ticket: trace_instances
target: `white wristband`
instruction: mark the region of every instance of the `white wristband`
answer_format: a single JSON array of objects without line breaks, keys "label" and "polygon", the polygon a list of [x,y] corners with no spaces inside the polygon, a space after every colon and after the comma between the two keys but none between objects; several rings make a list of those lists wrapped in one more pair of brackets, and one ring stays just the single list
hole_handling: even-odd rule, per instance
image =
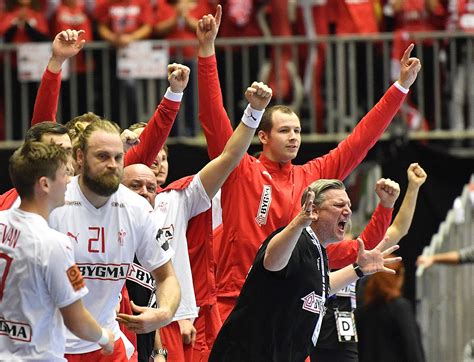
[{"label": "white wristband", "polygon": [[259,125],[265,109],[260,111],[258,110],[253,109],[249,104],[246,108],[242,117],[241,121],[246,125],[251,128],[256,129]]},{"label": "white wristband", "polygon": [[97,342],[98,344],[102,346],[106,345],[109,341],[109,335],[106,329],[102,328],[101,327],[102,334],[100,338]]}]

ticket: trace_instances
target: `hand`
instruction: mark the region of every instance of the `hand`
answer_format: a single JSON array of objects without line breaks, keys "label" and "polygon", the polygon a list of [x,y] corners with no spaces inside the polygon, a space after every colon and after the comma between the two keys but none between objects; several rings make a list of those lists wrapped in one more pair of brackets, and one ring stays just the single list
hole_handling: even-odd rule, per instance
[{"label": "hand", "polygon": [[190,320],[186,319],[182,320],[178,320],[178,322],[180,329],[182,337],[183,343],[187,345],[191,344],[193,347],[196,339],[196,332],[197,332],[193,324]]},{"label": "hand", "polygon": [[384,258],[399,248],[399,246],[395,245],[384,250],[388,241],[388,236],[384,236],[386,237],[373,249],[366,252],[364,244],[361,238],[358,238],[359,248],[357,260],[357,263],[364,274],[367,275],[373,274],[377,272],[383,272],[391,274],[396,274],[395,270],[386,267],[385,265],[400,261],[403,259],[400,257]]},{"label": "hand", "polygon": [[314,192],[308,187],[305,201],[300,212],[293,221],[297,223],[300,227],[304,228],[311,225],[313,222],[317,220],[317,216],[314,212],[313,204],[315,196]]},{"label": "hand", "polygon": [[410,45],[405,51],[400,62],[400,76],[398,82],[400,85],[407,89],[413,84],[417,77],[417,75],[421,68],[421,64],[419,59],[415,57],[410,57],[411,52],[414,48],[414,44],[410,44]]},{"label": "hand", "polygon": [[378,196],[380,200],[381,205],[387,208],[393,208],[395,202],[399,196],[400,192],[400,187],[398,183],[389,179],[382,178],[377,181],[375,191]]},{"label": "hand", "polygon": [[139,144],[140,142],[139,136],[135,133],[134,132],[127,129],[125,129],[121,134],[121,138],[124,148],[124,149],[125,154],[130,148]]},{"label": "hand", "polygon": [[422,185],[423,185],[427,178],[427,175],[423,168],[417,163],[412,163],[409,167],[407,171],[409,186],[412,185],[418,188]]},{"label": "hand", "polygon": [[84,47],[85,40],[79,38],[86,32],[83,30],[76,31],[76,30],[67,29],[67,30],[61,32],[56,35],[53,41],[52,48],[52,57],[59,62],[62,63],[68,59],[78,54],[80,50]]},{"label": "hand", "polygon": [[134,41],[134,38],[129,34],[119,34],[116,40],[116,46],[120,48],[128,46],[128,45]]},{"label": "hand", "polygon": [[175,63],[168,65],[168,78],[170,85],[171,91],[175,93],[179,93],[183,92],[187,85],[189,80],[190,68],[181,64]]},{"label": "hand", "polygon": [[433,257],[429,256],[420,255],[417,259],[416,264],[419,267],[423,267],[426,269],[427,269],[433,265],[434,263]]},{"label": "hand", "polygon": [[245,96],[251,107],[256,110],[264,110],[269,103],[271,99],[272,95],[272,89],[263,83],[259,82],[253,82],[253,84],[246,89]]},{"label": "hand", "polygon": [[214,42],[217,36],[221,20],[222,14],[222,8],[220,4],[217,7],[215,16],[211,15],[211,14],[203,16],[198,22],[197,26],[196,31],[197,38],[199,42],[199,52],[201,56],[208,56],[214,54]]},{"label": "hand", "polygon": [[136,306],[132,300],[131,302],[132,311],[140,314],[134,315],[130,315],[122,313],[117,314],[116,320],[120,323],[124,324],[127,329],[134,333],[139,334],[149,333],[150,332],[158,329],[168,324],[172,317],[170,312],[160,308],[153,308]]},{"label": "hand", "polygon": [[106,355],[110,355],[113,353],[114,349],[115,338],[113,333],[111,330],[107,329],[106,329],[109,339],[106,345],[100,345],[102,348],[102,354]]}]

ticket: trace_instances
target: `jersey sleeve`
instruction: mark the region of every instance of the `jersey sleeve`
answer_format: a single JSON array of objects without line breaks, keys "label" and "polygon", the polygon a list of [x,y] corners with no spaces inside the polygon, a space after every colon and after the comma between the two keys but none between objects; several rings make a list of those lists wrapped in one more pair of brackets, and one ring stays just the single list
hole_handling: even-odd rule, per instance
[{"label": "jersey sleeve", "polygon": [[43,74],[37,93],[35,101],[31,125],[33,125],[45,121],[49,121],[56,122],[56,117],[61,84],[61,73],[54,73],[46,69]]},{"label": "jersey sleeve", "polygon": [[48,261],[44,266],[45,272],[45,280],[52,299],[54,303],[59,309],[70,305],[86,295],[88,291],[81,273],[74,261],[74,254],[72,246],[67,238],[56,231],[54,234],[55,238],[51,243],[52,245],[49,250]]},{"label": "jersey sleeve", "polygon": [[474,263],[474,246],[469,246],[462,249],[461,248],[459,252],[460,258],[460,263]]},{"label": "jersey sleeve", "polygon": [[201,213],[207,210],[211,207],[211,201],[208,196],[202,184],[199,174],[196,174],[190,184],[184,189],[180,192],[182,193],[181,198],[186,205],[187,213],[186,218],[188,220]]},{"label": "jersey sleeve", "polygon": [[349,136],[344,140],[334,149],[324,156],[314,159],[305,164],[303,167],[313,178],[330,179],[337,179],[344,180],[366,156],[368,152],[379,139],[399,109],[404,100],[406,95],[393,84],[380,100],[357,125]]},{"label": "jersey sleeve", "polygon": [[151,166],[157,155],[163,146],[169,134],[177,114],[179,110],[180,102],[168,99],[165,93],[165,96],[158,107],[141,134],[139,138],[141,142],[136,146],[131,148],[125,155],[125,166],[140,163]]},{"label": "jersey sleeve", "polygon": [[141,238],[140,238],[136,247],[136,255],[141,265],[149,271],[152,271],[168,262],[174,254],[173,250],[162,233],[161,229],[159,229],[157,224],[153,219],[151,212],[142,211],[142,217],[137,226],[142,232]]},{"label": "jersey sleeve", "polygon": [[217,63],[215,56],[208,57],[198,57],[198,81],[199,115],[199,120],[205,135],[208,148],[208,155],[212,160],[221,154],[228,140],[232,136],[233,130],[230,121],[224,107],[217,68]]}]

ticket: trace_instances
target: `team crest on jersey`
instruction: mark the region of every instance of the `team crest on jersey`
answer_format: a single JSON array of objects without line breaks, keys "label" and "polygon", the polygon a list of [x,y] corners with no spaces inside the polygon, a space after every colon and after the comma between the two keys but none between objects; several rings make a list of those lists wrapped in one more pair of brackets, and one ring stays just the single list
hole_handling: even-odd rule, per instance
[{"label": "team crest on jersey", "polygon": [[125,237],[127,234],[125,230],[121,229],[120,230],[118,233],[118,242],[120,246],[123,246],[124,244]]},{"label": "team crest on jersey", "polygon": [[324,305],[325,303],[324,299],[313,291],[311,293],[300,299],[304,301],[302,308],[303,309],[316,314],[323,314],[325,309]]},{"label": "team crest on jersey", "polygon": [[162,201],[160,202],[156,205],[156,208],[160,210],[160,212],[165,213],[167,213],[168,207],[168,202]]},{"label": "team crest on jersey", "polygon": [[169,244],[170,240],[172,240],[174,236],[174,226],[173,224],[168,227],[165,227],[158,230],[156,237],[156,239],[159,244],[163,250],[167,251],[169,248]]},{"label": "team crest on jersey", "polygon": [[261,226],[266,224],[268,216],[270,206],[272,199],[272,189],[271,185],[264,185],[263,188],[260,204],[258,209],[256,218],[255,219],[258,225]]}]

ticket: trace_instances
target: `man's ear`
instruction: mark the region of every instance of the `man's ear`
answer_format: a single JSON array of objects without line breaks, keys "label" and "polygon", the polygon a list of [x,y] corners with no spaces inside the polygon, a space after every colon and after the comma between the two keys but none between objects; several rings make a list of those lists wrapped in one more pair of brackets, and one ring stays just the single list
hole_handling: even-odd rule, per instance
[{"label": "man's ear", "polygon": [[37,187],[40,192],[45,194],[49,193],[50,187],[50,183],[49,179],[45,176],[43,176],[39,178],[35,186],[36,187]]},{"label": "man's ear", "polygon": [[79,148],[79,149],[76,150],[76,162],[82,169],[84,162],[84,158],[85,156],[83,150]]},{"label": "man's ear", "polygon": [[259,130],[257,135],[261,143],[262,144],[264,145],[268,143],[268,136],[266,132],[262,130]]}]

